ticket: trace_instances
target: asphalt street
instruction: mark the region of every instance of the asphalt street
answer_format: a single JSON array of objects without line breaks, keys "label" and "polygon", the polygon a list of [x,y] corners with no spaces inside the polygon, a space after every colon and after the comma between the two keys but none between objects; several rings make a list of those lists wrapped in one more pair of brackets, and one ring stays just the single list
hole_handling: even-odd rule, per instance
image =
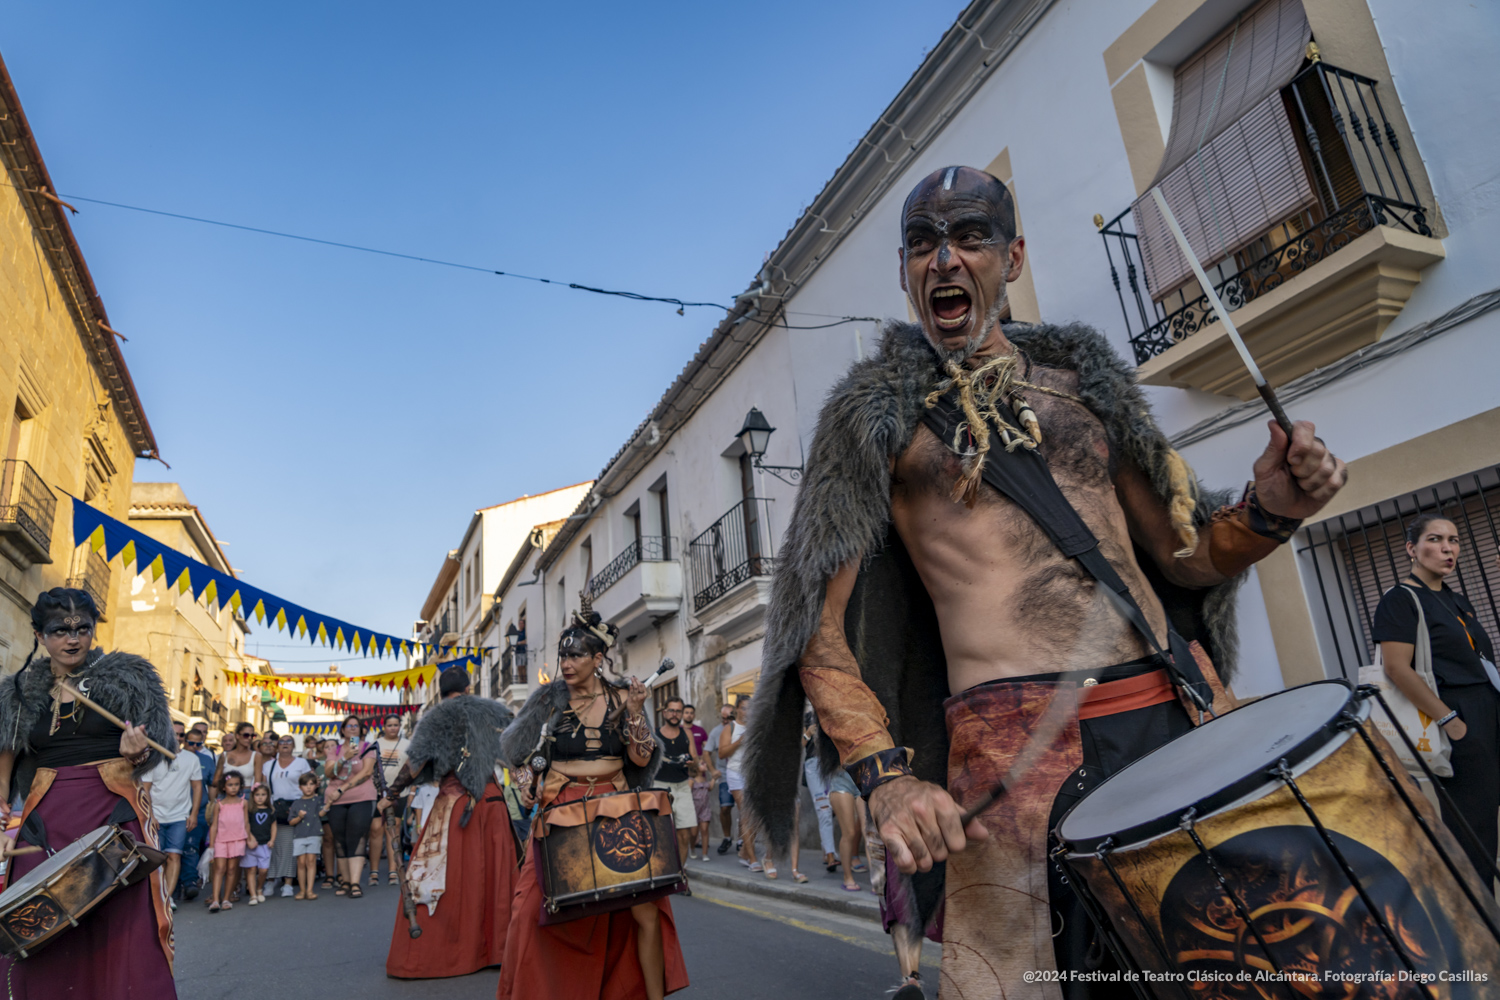
[{"label": "asphalt street", "polygon": [[[395,889],[383,886],[354,901],[325,892],[315,901],[272,898],[253,908],[239,903],[229,912],[209,915],[198,900],[180,905],[176,923],[178,992],[181,1000],[260,1000],[294,982],[299,995],[357,995],[365,1000],[442,998],[462,1000],[494,998],[499,970],[486,970],[466,977],[427,981],[391,980],[384,975],[384,963],[397,909]],[[692,985],[674,996],[683,1000],[802,1000],[806,998],[885,998],[897,980],[897,966],[888,940],[873,921],[725,888],[702,886],[689,898],[673,897],[673,909]],[[930,942],[924,955],[924,976],[936,991],[938,951]]]}]

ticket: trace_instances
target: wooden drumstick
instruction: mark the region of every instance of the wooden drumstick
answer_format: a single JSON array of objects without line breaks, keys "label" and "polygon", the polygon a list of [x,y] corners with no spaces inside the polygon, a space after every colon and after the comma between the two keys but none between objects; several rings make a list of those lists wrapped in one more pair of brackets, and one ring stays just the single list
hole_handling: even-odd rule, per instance
[{"label": "wooden drumstick", "polygon": [[0,858],[4,858],[27,855],[41,852],[43,849],[38,846],[24,846],[11,848],[4,850]]},{"label": "wooden drumstick", "polygon": [[[111,723],[123,729],[131,728],[127,723],[95,702],[84,695],[65,681],[59,681],[58,686],[63,690],[71,694],[78,701],[86,707],[94,711]],[[175,760],[176,754],[146,735],[146,741],[150,747],[158,751],[169,760]]]}]

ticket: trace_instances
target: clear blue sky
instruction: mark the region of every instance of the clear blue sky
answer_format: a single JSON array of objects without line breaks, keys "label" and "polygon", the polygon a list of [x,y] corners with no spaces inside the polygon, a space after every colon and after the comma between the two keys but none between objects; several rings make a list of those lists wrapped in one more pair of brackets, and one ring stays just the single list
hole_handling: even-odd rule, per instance
[{"label": "clear blue sky", "polygon": [[[51,3],[8,5],[0,47],[60,192],[650,294],[729,302],[964,7],[958,0],[705,4]],[[457,544],[473,509],[593,477],[647,412],[723,313],[613,300],[546,286],[87,205],[72,222],[115,327],[169,469],[138,461],[137,480],[176,480],[199,506],[245,580],[316,610],[380,631],[406,635],[446,550]],[[283,670],[310,670],[329,659],[258,627],[250,639]]]}]

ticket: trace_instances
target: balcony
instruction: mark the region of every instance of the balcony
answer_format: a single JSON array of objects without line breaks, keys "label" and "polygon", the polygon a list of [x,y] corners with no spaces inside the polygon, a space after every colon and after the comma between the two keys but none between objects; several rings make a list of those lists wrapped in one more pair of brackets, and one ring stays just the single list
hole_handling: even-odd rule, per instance
[{"label": "balcony", "polygon": [[10,459],[3,461],[3,468],[0,472],[0,549],[18,568],[25,570],[36,564],[51,564],[50,539],[57,499],[33,468],[26,461]]},{"label": "balcony", "polygon": [[769,524],[770,499],[750,498],[739,503],[689,544],[689,556],[694,584],[693,609],[708,634],[725,635],[743,631],[762,616],[769,599],[770,582],[774,561]]},{"label": "balcony", "polygon": [[634,541],[602,570],[588,581],[586,588],[595,609],[604,619],[618,626],[621,635],[627,638],[637,635],[663,618],[680,612],[683,592],[681,563],[673,557],[679,546],[678,540],[670,537],[646,536]]},{"label": "balcony", "polygon": [[111,576],[111,570],[109,564],[98,551],[86,546],[76,560],[75,575],[69,577],[66,583],[68,587],[86,591],[93,599],[100,612],[101,620],[106,620],[109,612],[109,587]]},{"label": "balcony", "polygon": [[[1426,209],[1418,202],[1396,133],[1385,115],[1374,80],[1316,61],[1301,71],[1282,92],[1313,201],[1226,257],[1204,265],[1209,278],[1271,384],[1281,384],[1376,341],[1409,299],[1424,268],[1445,256],[1441,242],[1431,236]],[[1152,247],[1143,246],[1138,233],[1143,220],[1138,204],[1099,228],[1143,384],[1184,386],[1249,400],[1257,393],[1196,279],[1164,290],[1150,286]],[[1156,257],[1177,252],[1174,246],[1155,248]]]}]

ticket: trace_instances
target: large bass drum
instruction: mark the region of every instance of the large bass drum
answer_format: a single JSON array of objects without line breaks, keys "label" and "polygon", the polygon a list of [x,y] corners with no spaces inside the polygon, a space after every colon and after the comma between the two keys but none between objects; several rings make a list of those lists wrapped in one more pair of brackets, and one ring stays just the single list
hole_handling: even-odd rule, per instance
[{"label": "large bass drum", "polygon": [[1375,691],[1328,680],[1277,693],[1224,715],[1150,753],[1101,784],[1065,814],[1058,827],[1056,856],[1126,970],[1142,995],[1210,1000],[1273,997],[1481,998],[1494,996],[1500,979],[1500,908],[1456,841],[1370,720]]},{"label": "large bass drum", "polygon": [[157,866],[158,853],[142,847],[133,836],[116,824],[98,828],[55,853],[10,885],[0,896],[0,954],[24,960],[68,929],[78,925],[81,918],[119,889],[135,883],[141,875]]},{"label": "large bass drum", "polygon": [[554,804],[541,812],[544,833],[535,839],[535,866],[545,899],[540,923],[551,924],[618,910],[684,890],[687,886],[680,860],[668,791],[660,789],[620,791]]}]

